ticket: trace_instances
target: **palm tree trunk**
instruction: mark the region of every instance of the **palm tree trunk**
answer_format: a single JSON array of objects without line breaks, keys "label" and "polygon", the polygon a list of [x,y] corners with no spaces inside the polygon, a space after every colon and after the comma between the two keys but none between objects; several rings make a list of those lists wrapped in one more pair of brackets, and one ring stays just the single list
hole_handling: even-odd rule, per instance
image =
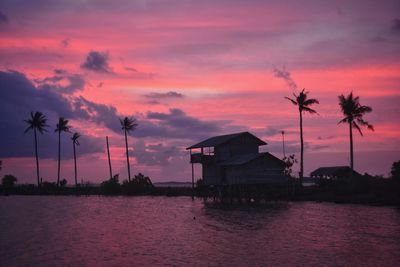
[{"label": "palm tree trunk", "polygon": [[108,140],[108,136],[106,136],[106,143],[107,147],[108,161],[109,165],[110,179],[114,178],[113,177],[112,172],[111,160],[110,157],[109,144]]},{"label": "palm tree trunk", "polygon": [[353,172],[354,169],[353,152],[353,143],[352,126],[352,122],[349,122],[349,126],[350,140],[350,167]]},{"label": "palm tree trunk", "polygon": [[36,165],[37,179],[38,187],[40,187],[40,181],[39,164],[38,154],[37,143],[37,133],[35,127],[34,129],[35,145],[35,151],[36,161]]},{"label": "palm tree trunk", "polygon": [[60,141],[61,131],[59,131],[58,146],[58,171],[57,182],[57,186],[59,186],[60,176],[60,162],[61,146]]},{"label": "palm tree trunk", "polygon": [[304,151],[303,138],[303,134],[302,117],[302,111],[300,111],[300,132],[301,150],[300,167],[300,172],[299,176],[300,180],[300,186],[302,186],[303,179],[304,163]]},{"label": "palm tree trunk", "polygon": [[126,151],[127,162],[128,172],[128,180],[130,183],[131,179],[130,168],[129,158],[128,149],[127,136],[127,132],[125,129],[125,135]]},{"label": "palm tree trunk", "polygon": [[73,146],[74,162],[74,166],[75,182],[75,187],[77,187],[77,170],[76,155],[76,150],[75,141],[73,141]]}]

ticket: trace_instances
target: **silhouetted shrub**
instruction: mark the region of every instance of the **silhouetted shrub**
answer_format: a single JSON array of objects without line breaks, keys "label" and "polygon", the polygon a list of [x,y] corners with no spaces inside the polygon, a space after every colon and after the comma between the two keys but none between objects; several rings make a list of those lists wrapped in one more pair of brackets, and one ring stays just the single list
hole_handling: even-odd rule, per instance
[{"label": "silhouetted shrub", "polygon": [[62,179],[60,182],[60,187],[62,187],[62,188],[66,186],[67,182],[67,180],[66,179]]},{"label": "silhouetted shrub", "polygon": [[121,186],[119,183],[119,174],[115,174],[112,178],[101,183],[100,188],[101,193],[103,194],[110,195],[119,194],[121,191]]},{"label": "silhouetted shrub", "polygon": [[284,174],[288,176],[292,176],[292,166],[296,163],[298,162],[294,154],[293,154],[287,157],[286,156],[282,159],[284,162],[285,163]]},{"label": "silhouetted shrub", "polygon": [[153,190],[154,186],[149,177],[145,176],[141,173],[140,173],[136,175],[135,175],[133,179],[129,182],[130,181],[125,180],[122,185],[122,192],[129,195],[136,194],[142,194],[147,193]]},{"label": "silhouetted shrub", "polygon": [[41,185],[42,188],[48,190],[53,190],[57,188],[57,184],[54,182],[50,182],[44,181],[46,182],[42,182]]},{"label": "silhouetted shrub", "polygon": [[392,179],[393,179],[400,182],[400,160],[398,161],[393,163],[391,169],[391,175]]},{"label": "silhouetted shrub", "polygon": [[17,182],[17,178],[15,176],[8,174],[9,175],[4,175],[4,177],[2,179],[2,186],[6,188],[9,188],[14,187],[15,183]]}]

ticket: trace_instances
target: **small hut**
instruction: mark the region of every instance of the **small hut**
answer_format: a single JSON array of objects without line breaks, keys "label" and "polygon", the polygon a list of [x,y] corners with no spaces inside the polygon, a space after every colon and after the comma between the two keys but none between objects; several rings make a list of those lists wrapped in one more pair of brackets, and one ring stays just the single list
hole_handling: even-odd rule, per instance
[{"label": "small hut", "polygon": [[321,167],[317,169],[310,173],[311,178],[334,180],[335,180],[339,178],[358,177],[362,175],[353,170],[348,166],[334,166],[330,167]]}]

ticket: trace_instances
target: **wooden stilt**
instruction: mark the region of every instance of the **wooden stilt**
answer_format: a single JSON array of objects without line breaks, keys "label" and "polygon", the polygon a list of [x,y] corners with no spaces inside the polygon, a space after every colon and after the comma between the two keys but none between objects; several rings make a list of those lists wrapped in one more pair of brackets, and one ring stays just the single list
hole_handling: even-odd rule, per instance
[{"label": "wooden stilt", "polygon": [[194,165],[192,162],[191,166],[192,164],[192,200],[194,200]]}]

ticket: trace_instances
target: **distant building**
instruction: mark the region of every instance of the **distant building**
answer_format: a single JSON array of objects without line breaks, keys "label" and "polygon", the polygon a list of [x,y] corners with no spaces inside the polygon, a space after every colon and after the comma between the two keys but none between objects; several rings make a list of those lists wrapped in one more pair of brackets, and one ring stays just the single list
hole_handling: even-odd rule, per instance
[{"label": "distant building", "polygon": [[198,163],[202,164],[202,176],[203,180],[206,185],[220,185],[261,184],[286,184],[287,178],[284,174],[285,163],[281,160],[267,152],[263,153],[259,153],[259,146],[266,145],[265,142],[248,132],[243,132],[232,134],[212,137],[187,148],[191,153],[190,163]]},{"label": "distant building", "polygon": [[317,169],[310,173],[311,178],[327,179],[331,179],[334,180],[338,178],[346,178],[351,176],[352,175],[354,177],[362,175],[352,169],[348,166],[334,166],[332,167],[321,167]]}]

